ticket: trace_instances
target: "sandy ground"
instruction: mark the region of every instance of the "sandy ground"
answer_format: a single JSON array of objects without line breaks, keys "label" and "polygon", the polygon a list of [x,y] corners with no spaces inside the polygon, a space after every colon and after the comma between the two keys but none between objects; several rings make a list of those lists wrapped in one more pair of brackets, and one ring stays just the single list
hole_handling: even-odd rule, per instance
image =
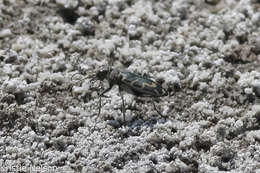
[{"label": "sandy ground", "polygon": [[[159,172],[176,173],[189,172],[212,173],[223,172],[260,173],[260,0],[132,0],[0,0],[0,172],[64,172],[68,173],[81,172],[85,173],[104,172],[150,173]],[[101,68],[111,65],[115,68],[126,69],[138,74],[147,74],[155,80],[163,81],[162,87],[172,91],[172,96],[162,97],[155,102],[163,117],[156,112],[150,98],[137,98],[130,94],[124,93],[126,105],[126,123],[122,125],[121,98],[116,85],[107,94],[108,98],[102,98],[101,116],[98,116],[99,104],[98,94],[109,85],[106,81],[90,81],[92,76]]]}]

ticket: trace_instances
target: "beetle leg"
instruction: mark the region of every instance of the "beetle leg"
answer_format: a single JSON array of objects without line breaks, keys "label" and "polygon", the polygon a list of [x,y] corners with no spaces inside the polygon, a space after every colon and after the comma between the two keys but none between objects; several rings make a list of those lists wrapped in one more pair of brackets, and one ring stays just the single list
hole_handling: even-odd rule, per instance
[{"label": "beetle leg", "polygon": [[158,114],[162,117],[167,118],[161,114],[161,113],[157,108],[154,102],[155,102],[155,99],[152,99],[152,101],[154,108]]},{"label": "beetle leg", "polygon": [[103,93],[99,94],[99,97],[109,97],[107,96],[103,95],[112,89],[112,85],[111,84],[108,88],[101,92]]},{"label": "beetle leg", "polygon": [[125,123],[125,106],[124,99],[123,95],[121,91],[123,89],[119,88],[119,92],[122,100],[122,107],[123,119],[123,123]]},{"label": "beetle leg", "polygon": [[100,115],[101,111],[101,95],[99,98],[99,104],[98,117]]},{"label": "beetle leg", "polygon": [[109,87],[103,91],[102,91],[100,95],[98,92],[99,98],[99,106],[98,117],[100,115],[101,111],[101,105],[102,107],[101,102],[101,97],[106,97],[106,98],[109,96],[103,95],[110,90],[111,90],[112,86],[113,85],[109,85]]}]

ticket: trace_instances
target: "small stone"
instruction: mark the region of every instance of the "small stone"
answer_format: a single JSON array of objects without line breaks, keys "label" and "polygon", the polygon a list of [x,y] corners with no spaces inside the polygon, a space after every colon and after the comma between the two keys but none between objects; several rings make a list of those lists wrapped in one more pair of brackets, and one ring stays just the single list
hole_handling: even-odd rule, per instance
[{"label": "small stone", "polygon": [[252,83],[253,87],[253,90],[257,97],[260,97],[260,81],[257,81]]},{"label": "small stone", "polygon": [[244,91],[246,94],[252,94],[253,90],[252,88],[245,88]]},{"label": "small stone", "polygon": [[77,30],[78,29],[84,36],[89,35],[95,35],[95,29],[94,25],[91,21],[91,20],[85,17],[82,17],[78,19],[75,26]]},{"label": "small stone", "polygon": [[12,35],[12,33],[10,29],[4,29],[0,31],[0,38],[3,38],[8,37]]},{"label": "small stone", "polygon": [[17,53],[12,51],[11,51],[8,53],[8,57],[7,55],[4,60],[6,64],[7,63],[14,63],[18,58],[17,57]]},{"label": "small stone", "polygon": [[78,5],[78,0],[56,0],[56,3],[64,7],[64,8],[68,8],[72,9],[77,7]]}]

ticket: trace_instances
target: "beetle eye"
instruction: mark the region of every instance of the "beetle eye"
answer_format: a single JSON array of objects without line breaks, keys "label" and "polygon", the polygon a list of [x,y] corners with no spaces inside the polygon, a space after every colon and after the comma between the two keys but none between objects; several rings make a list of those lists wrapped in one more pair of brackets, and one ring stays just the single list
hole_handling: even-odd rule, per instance
[{"label": "beetle eye", "polygon": [[106,78],[107,72],[106,70],[99,70],[96,75],[96,77],[100,80],[104,80]]},{"label": "beetle eye", "polygon": [[161,85],[165,82],[165,80],[161,78],[160,78],[155,81]]}]

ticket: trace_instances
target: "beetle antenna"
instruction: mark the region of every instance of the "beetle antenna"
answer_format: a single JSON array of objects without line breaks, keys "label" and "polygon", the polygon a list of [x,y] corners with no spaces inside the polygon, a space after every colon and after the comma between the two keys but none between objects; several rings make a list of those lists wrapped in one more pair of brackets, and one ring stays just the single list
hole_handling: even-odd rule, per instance
[{"label": "beetle antenna", "polygon": [[162,114],[157,108],[154,102],[156,101],[153,99],[152,100],[152,101],[154,108],[158,114],[162,117],[166,119],[167,118],[163,115]]},{"label": "beetle antenna", "polygon": [[[91,78],[90,82],[92,82],[94,79],[96,81],[97,80],[95,74],[85,77],[79,81],[81,82],[86,79],[89,78]],[[76,73],[71,76],[71,80],[73,80],[73,77],[77,75],[80,75],[80,73]]]}]

